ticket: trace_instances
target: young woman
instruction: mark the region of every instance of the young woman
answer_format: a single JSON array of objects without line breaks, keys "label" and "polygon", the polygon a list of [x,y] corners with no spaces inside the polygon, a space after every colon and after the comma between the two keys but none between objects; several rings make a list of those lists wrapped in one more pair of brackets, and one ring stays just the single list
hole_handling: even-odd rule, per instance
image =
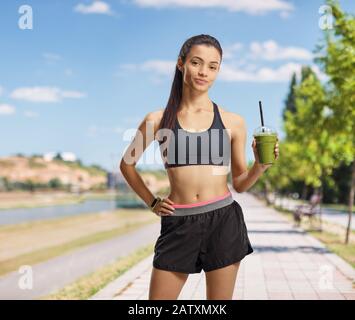
[{"label": "young woman", "polygon": [[[246,127],[244,119],[240,115],[224,110],[209,98],[208,91],[216,79],[222,62],[222,50],[220,44],[214,37],[207,35],[197,35],[186,40],[181,49],[179,54],[169,100],[165,109],[148,113],[140,125],[136,135],[121,161],[120,168],[129,185],[161,219],[161,231],[156,243],[149,292],[149,299],[177,299],[190,273],[199,273],[203,269],[206,276],[207,299],[232,299],[237,274],[240,262],[245,256],[253,252],[248,236],[241,206],[233,199],[227,184],[228,168],[231,167],[233,189],[240,193],[249,189],[270,165],[260,165],[254,139],[252,145],[255,161],[253,166],[248,171],[245,158]],[[158,140],[171,188],[170,194],[164,199],[157,198],[150,192],[134,167],[144,151],[154,139]],[[276,144],[274,157],[278,158],[278,144]],[[153,135],[147,134],[149,125],[152,129]],[[134,160],[126,161],[130,156]]]}]

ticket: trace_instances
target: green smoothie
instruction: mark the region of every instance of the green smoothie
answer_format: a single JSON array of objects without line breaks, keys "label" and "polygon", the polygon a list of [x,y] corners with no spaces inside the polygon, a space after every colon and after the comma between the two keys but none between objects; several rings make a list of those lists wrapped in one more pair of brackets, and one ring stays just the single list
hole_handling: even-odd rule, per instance
[{"label": "green smoothie", "polygon": [[277,134],[274,130],[269,127],[260,127],[255,130],[255,131],[253,135],[255,138],[256,142],[256,146],[259,158],[260,163],[263,164],[273,164],[275,161],[275,148],[277,141]]}]

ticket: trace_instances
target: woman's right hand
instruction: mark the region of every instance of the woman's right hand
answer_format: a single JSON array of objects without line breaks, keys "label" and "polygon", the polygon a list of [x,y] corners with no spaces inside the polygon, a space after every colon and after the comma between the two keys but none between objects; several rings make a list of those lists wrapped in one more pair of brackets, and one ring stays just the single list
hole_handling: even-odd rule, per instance
[{"label": "woman's right hand", "polygon": [[[261,164],[259,158],[257,148],[256,140],[254,137],[252,144],[253,151],[255,160],[255,163],[264,171],[268,169],[268,168],[272,166],[272,164]],[[277,139],[274,150],[275,158],[275,160],[277,160],[279,156],[279,150],[278,137]]]},{"label": "woman's right hand", "polygon": [[153,211],[156,215],[161,216],[169,216],[174,213],[172,212],[176,209],[170,205],[174,204],[175,203],[168,198],[163,198],[155,207]]}]

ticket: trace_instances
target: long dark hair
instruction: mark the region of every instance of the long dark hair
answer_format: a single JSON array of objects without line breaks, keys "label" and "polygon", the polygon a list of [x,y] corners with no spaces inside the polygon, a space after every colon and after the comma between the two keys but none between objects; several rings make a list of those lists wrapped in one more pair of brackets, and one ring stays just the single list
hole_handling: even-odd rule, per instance
[{"label": "long dark hair", "polygon": [[[163,113],[162,119],[159,126],[159,129],[172,129],[173,124],[176,119],[176,114],[182,98],[183,80],[182,72],[181,72],[176,65],[175,69],[175,73],[172,85],[169,99]],[[179,56],[184,64],[187,56],[194,45],[203,45],[212,46],[216,48],[219,52],[222,60],[223,51],[221,47],[219,41],[210,35],[201,34],[196,36],[191,37],[185,41],[180,50]]]}]

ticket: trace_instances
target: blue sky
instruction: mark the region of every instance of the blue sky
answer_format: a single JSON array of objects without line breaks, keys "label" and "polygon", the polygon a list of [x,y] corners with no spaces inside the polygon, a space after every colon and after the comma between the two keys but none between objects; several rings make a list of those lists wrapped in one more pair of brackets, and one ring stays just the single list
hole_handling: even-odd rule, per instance
[{"label": "blue sky", "polygon": [[[255,0],[207,0],[202,2],[195,0],[107,0],[103,1],[83,0],[29,0],[23,1],[7,0],[0,3],[0,37],[1,41],[0,70],[0,156],[6,156],[20,152],[26,154],[56,152],[73,152],[86,164],[99,164],[110,170],[116,165],[128,144],[122,134],[133,134],[140,122],[148,112],[164,108],[169,96],[177,55],[184,41],[191,36],[203,33],[218,38],[225,53],[219,75],[209,93],[210,98],[223,108],[239,114],[245,118],[248,131],[246,154],[247,161],[254,161],[251,144],[253,129],[260,125],[258,106],[258,99],[263,101],[265,122],[278,130],[281,140],[283,136],[281,114],[288,89],[291,71],[299,71],[302,64],[313,65],[317,73],[322,77],[322,73],[312,61],[312,52],[324,33],[319,26],[321,1]],[[158,143],[154,142],[147,150],[138,165],[148,164],[148,159],[155,155],[152,167],[163,168],[158,150]],[[25,4],[32,8],[33,18],[32,29],[21,29],[18,22],[22,15],[18,9]],[[355,5],[354,0],[339,1],[344,10],[354,13]]]}]

